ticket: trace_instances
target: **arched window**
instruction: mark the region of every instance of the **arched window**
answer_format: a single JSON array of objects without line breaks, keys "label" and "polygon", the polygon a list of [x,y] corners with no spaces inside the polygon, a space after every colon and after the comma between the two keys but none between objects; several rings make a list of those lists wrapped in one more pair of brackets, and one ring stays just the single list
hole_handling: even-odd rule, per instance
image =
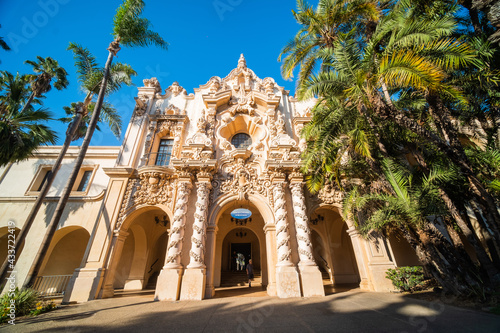
[{"label": "arched window", "polygon": [[236,148],[247,148],[252,144],[252,140],[250,136],[248,134],[244,133],[238,133],[233,136],[231,140],[231,144]]}]

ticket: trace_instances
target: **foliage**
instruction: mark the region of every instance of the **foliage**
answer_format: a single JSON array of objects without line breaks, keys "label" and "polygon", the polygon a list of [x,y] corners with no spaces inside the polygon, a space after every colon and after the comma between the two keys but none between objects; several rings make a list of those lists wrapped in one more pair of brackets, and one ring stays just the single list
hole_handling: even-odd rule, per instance
[{"label": "foliage", "polygon": [[140,17],[144,8],[145,4],[143,0],[125,0],[117,10],[113,23],[113,35],[122,45],[131,47],[138,46],[145,47],[143,46],[153,45],[164,49],[168,49],[168,43],[157,33],[149,29],[151,25],[148,19]]},{"label": "foliage", "polygon": [[[83,104],[84,112],[84,117],[74,139],[78,139],[84,137],[87,130],[87,126],[95,106],[95,97],[98,95],[102,80],[104,76],[105,69],[99,66],[95,58],[87,48],[75,43],[70,43],[68,47],[73,53],[78,74],[78,80],[81,84],[81,88],[86,94]],[[124,85],[130,86],[133,85],[131,77],[137,75],[130,65],[121,63],[114,63],[110,69],[110,77],[107,84],[105,94],[109,95],[117,91]],[[112,105],[108,103],[103,103],[102,112],[98,121],[107,123],[114,135],[120,139],[122,121],[120,115]],[[76,111],[76,103],[72,103],[71,106],[65,106],[64,110],[67,116],[59,119],[67,124],[72,121]],[[95,127],[99,130],[99,126]]]},{"label": "foliage", "polygon": [[16,288],[14,291],[4,293],[0,298],[0,311],[1,315],[0,320],[0,324],[13,318],[10,316],[13,306],[15,309],[15,318],[22,316],[31,315],[35,316],[53,309],[56,307],[55,302],[43,300],[37,291],[29,288],[23,289]]},{"label": "foliage", "polygon": [[[10,162],[16,162],[28,158],[39,145],[46,144],[54,144],[57,137],[54,131],[42,123],[52,119],[51,114],[48,110],[41,108],[35,110],[32,105],[28,107],[23,107],[23,105],[31,93],[29,89],[29,77],[25,75],[18,75],[14,76],[10,73],[1,70],[0,75],[0,141],[3,143],[0,147],[0,166],[6,165]],[[38,104],[42,102],[35,98],[32,104]]]},{"label": "foliage", "polygon": [[414,292],[417,288],[421,286],[424,280],[423,268],[420,266],[406,266],[402,267],[398,267],[394,269],[388,269],[386,273],[386,278],[390,279],[395,287],[399,290],[405,292]]}]

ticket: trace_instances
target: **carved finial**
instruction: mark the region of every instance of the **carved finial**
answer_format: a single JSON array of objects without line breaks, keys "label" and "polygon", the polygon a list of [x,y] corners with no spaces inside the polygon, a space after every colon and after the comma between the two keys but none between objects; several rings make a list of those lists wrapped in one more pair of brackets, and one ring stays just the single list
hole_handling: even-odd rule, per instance
[{"label": "carved finial", "polygon": [[247,67],[245,58],[243,54],[241,54],[238,62],[238,68],[245,68]]}]

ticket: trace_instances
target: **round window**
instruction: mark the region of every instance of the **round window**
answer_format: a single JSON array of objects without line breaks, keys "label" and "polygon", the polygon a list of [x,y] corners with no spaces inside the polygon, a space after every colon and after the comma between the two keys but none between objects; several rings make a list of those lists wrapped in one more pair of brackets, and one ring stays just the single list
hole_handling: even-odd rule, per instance
[{"label": "round window", "polygon": [[238,133],[233,136],[231,140],[231,144],[236,148],[247,148],[252,144],[252,140],[250,136],[248,134],[244,133]]}]

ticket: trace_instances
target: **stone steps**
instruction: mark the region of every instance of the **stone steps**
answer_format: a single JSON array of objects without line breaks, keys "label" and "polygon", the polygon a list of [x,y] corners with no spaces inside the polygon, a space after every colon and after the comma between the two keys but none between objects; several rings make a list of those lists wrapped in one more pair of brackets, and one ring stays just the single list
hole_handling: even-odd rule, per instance
[{"label": "stone steps", "polygon": [[[248,283],[247,275],[245,271],[239,271],[235,272],[222,272],[221,279],[221,287],[246,286]],[[261,284],[262,280],[260,271],[254,271],[254,278],[251,284]]]}]

